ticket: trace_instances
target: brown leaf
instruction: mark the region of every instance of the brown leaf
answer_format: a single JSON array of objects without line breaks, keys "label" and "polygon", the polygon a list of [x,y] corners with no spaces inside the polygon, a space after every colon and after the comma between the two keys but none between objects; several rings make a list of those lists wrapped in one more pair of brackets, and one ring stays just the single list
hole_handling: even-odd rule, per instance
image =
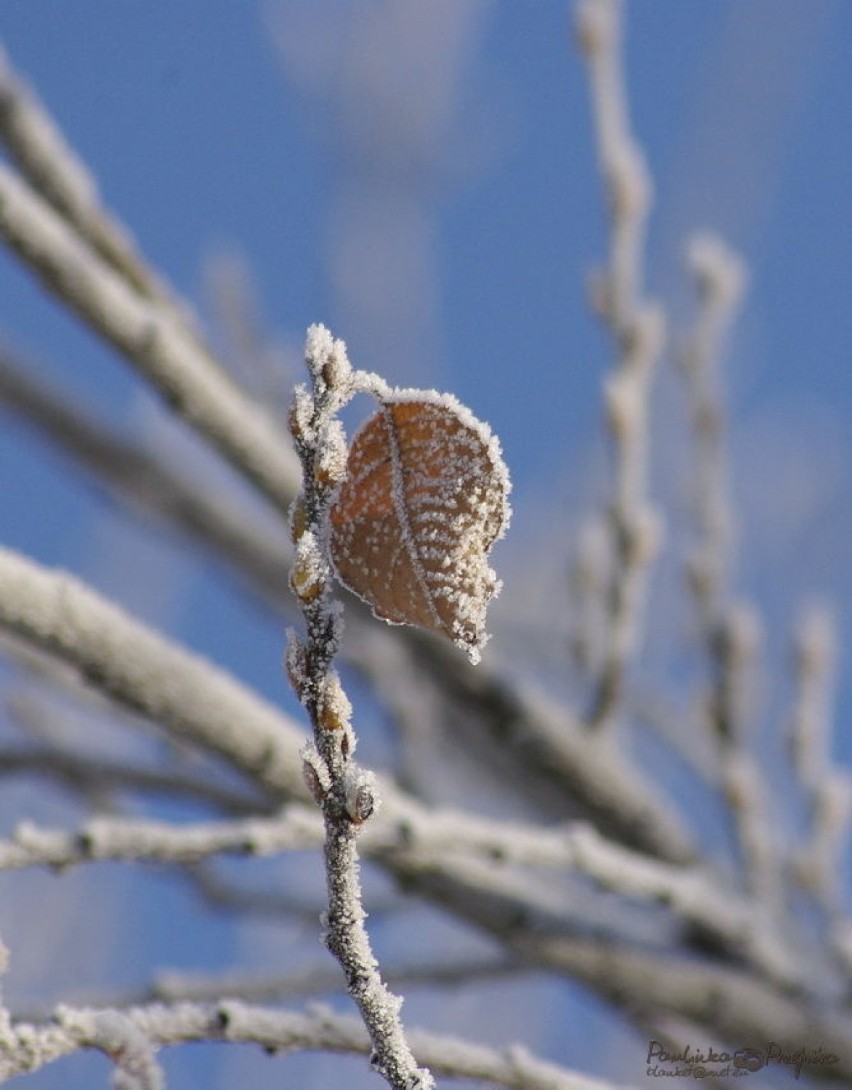
[{"label": "brown leaf", "polygon": [[477,662],[486,637],[484,630],[486,606],[500,585],[487,562],[488,551],[507,525],[509,480],[498,443],[489,430],[451,396],[411,390],[385,402],[357,433],[348,456],[347,475],[330,510],[330,549],[339,580],[371,606],[375,615],[389,622],[413,624],[448,636]]}]

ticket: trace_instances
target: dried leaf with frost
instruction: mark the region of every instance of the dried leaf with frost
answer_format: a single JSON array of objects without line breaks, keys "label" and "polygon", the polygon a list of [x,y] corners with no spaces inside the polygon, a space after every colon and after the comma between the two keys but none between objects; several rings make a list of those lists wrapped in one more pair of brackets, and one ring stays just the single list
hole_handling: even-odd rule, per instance
[{"label": "dried leaf with frost", "polygon": [[375,615],[393,624],[409,623],[449,637],[476,662],[487,637],[484,630],[487,604],[501,587],[487,559],[491,546],[503,533],[509,520],[509,478],[496,436],[452,396],[406,389],[381,400],[381,408],[356,433],[349,455],[346,475],[330,511],[330,550],[339,580],[370,605]]}]

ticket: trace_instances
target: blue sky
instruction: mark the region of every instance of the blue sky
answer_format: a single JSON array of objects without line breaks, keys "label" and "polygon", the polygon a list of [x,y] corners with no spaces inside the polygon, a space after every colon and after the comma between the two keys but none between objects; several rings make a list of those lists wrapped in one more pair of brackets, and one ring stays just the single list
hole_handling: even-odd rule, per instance
[{"label": "blue sky", "polygon": [[[322,320],[348,342],[353,361],[396,382],[450,389],[500,434],[516,486],[518,541],[556,539],[593,495],[583,481],[599,462],[599,391],[610,347],[583,302],[585,276],[604,251],[606,236],[583,69],[570,44],[568,15],[561,0],[435,4],[204,0],[168,2],[4,0],[0,35],[14,65],[30,80],[98,181],[105,200],[133,230],[143,251],[204,314],[211,314],[204,269],[216,255],[237,252],[249,263],[268,333],[297,350],[309,322]],[[767,615],[771,677],[782,672],[786,635],[799,599],[813,592],[832,597],[841,626],[852,639],[850,466],[852,462],[852,213],[852,80],[849,75],[852,6],[839,0],[718,0],[711,4],[638,0],[628,6],[627,59],[632,115],[656,185],[646,268],[649,291],[663,300],[675,335],[691,315],[680,262],[685,239],[695,227],[718,229],[749,265],[750,287],[728,356],[735,494],[742,506],[740,580]],[[127,532],[50,454],[5,423],[0,438],[0,540],[46,562],[69,567],[218,659],[277,699],[284,700],[273,628],[236,604],[227,587],[154,538],[132,547],[144,579],[129,587],[121,557]],[[121,428],[143,428],[152,411],[128,367],[66,316],[17,265],[0,253],[0,334],[34,357],[55,380]],[[662,458],[672,457],[664,413],[655,420]],[[840,723],[852,712],[852,686],[841,689]],[[837,751],[852,762],[852,738],[840,730]]]}]

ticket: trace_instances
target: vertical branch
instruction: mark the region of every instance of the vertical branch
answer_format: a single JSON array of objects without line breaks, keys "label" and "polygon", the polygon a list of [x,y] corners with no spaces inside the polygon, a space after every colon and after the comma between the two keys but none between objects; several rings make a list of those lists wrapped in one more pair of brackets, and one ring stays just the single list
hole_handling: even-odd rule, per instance
[{"label": "vertical branch", "polygon": [[849,778],[833,769],[830,755],[832,706],[836,657],[836,635],[832,618],[825,608],[814,605],[803,615],[796,635],[794,657],[796,700],[788,731],[790,755],[794,771],[807,803],[809,828],[807,841],[795,862],[795,873],[801,884],[832,914],[839,910],[842,894],[841,860],[849,825],[851,796]]},{"label": "vertical branch", "polygon": [[401,1000],[386,989],[367,935],[361,894],[356,836],[358,827],[367,820],[377,804],[372,774],[359,768],[352,758],[356,740],[351,725],[351,707],[333,665],[342,632],[341,609],[330,593],[331,571],[326,544],[327,509],[345,472],[347,449],[342,426],[334,416],[354,392],[355,385],[343,342],[334,340],[323,326],[310,327],[305,352],[312,387],[298,386],[290,415],[290,427],[303,469],[302,490],[291,509],[291,525],[297,555],[289,579],[305,619],[306,637],[304,643],[291,631],[286,656],[288,675],[311,720],[315,741],[303,750],[305,779],[324,815],[326,872],[329,902],[325,942],[345,972],[348,991],[356,1003],[373,1042],[373,1064],[395,1090],[427,1090],[435,1084],[429,1072],[418,1067],[408,1045],[400,1018]]},{"label": "vertical branch", "polygon": [[[733,538],[733,521],[727,487],[726,438],[719,370],[725,339],[742,297],[746,278],[742,261],[718,239],[709,235],[697,235],[690,242],[686,259],[694,281],[699,304],[694,326],[680,353],[681,369],[688,397],[692,440],[691,484],[694,543],[687,560],[688,577],[701,628],[707,637],[717,632],[722,624],[730,575]],[[717,658],[725,649],[718,646]]]},{"label": "vertical branch", "polygon": [[649,417],[651,386],[664,341],[664,319],[659,307],[645,299],[642,278],[646,226],[651,199],[651,185],[643,154],[632,134],[628,117],[621,54],[621,4],[616,0],[583,0],[577,11],[577,38],[588,65],[600,167],[607,195],[610,226],[609,256],[606,268],[598,272],[593,283],[593,305],[612,336],[616,357],[615,368],[605,383],[605,415],[612,446],[612,492],[607,513],[609,570],[605,595],[605,618],[603,646],[588,723],[597,728],[611,726],[623,703],[625,674],[640,633],[648,568],[657,549],[660,531],[657,515],[648,501]]},{"label": "vertical branch", "polygon": [[748,750],[748,735],[753,716],[754,661],[760,644],[760,620],[752,607],[732,594],[734,522],[729,492],[722,387],[719,375],[725,339],[745,290],[746,272],[741,259],[714,235],[695,235],[687,250],[687,262],[698,297],[698,313],[679,356],[688,402],[692,437],[691,476],[693,542],[686,561],[687,576],[711,677],[704,700],[704,716],[717,746],[721,783],[734,821],[743,870],[752,893],[765,906],[778,905],[779,864],[771,833],[766,786],[757,763]]}]

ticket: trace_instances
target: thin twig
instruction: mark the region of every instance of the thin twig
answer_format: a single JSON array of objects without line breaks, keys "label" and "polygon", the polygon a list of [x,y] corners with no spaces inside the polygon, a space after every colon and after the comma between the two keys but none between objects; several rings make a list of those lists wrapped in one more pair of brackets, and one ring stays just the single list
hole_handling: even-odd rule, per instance
[{"label": "thin twig", "polygon": [[259,857],[287,850],[303,850],[318,847],[322,839],[314,813],[305,807],[293,806],[284,811],[279,819],[250,819],[177,826],[162,822],[113,817],[92,818],[80,828],[71,832],[42,829],[30,823],[21,823],[10,840],[0,842],[0,871],[42,866],[63,870],[78,864],[114,860],[185,864],[225,853]]},{"label": "thin twig", "polygon": [[[428,682],[441,719],[453,721],[480,761],[505,762],[508,749],[512,756],[508,771],[513,789],[552,816],[563,817],[579,808],[608,833],[656,855],[675,860],[690,858],[691,850],[672,812],[664,807],[625,759],[586,734],[565,709],[509,685],[484,663],[475,672],[451,650],[424,633],[403,628],[388,632],[374,621],[362,601],[347,597],[348,639],[342,653],[385,695],[390,682],[376,675],[387,675],[390,658],[401,657],[421,685]],[[292,599],[279,575],[292,561],[292,548],[286,539],[280,541],[259,522],[236,510],[201,478],[186,476],[156,455],[117,436],[62,394],[31,377],[30,368],[7,349],[0,351],[0,398],[93,475],[118,501],[189,536],[193,543],[225,560],[265,603],[278,610],[292,608]]]},{"label": "thin twig", "polygon": [[788,730],[788,739],[791,761],[808,809],[808,838],[793,862],[797,879],[836,921],[842,904],[843,857],[852,815],[852,782],[846,774],[834,768],[831,755],[832,737],[832,709],[837,652],[835,627],[829,610],[815,603],[803,614],[796,634],[794,660],[796,701]]},{"label": "thin twig", "polygon": [[[209,1005],[185,1003],[148,1005],[114,1012],[114,1017],[130,1024],[153,1049],[189,1042],[239,1042],[255,1044],[271,1054],[317,1051],[371,1055],[372,1044],[360,1020],[343,1016],[316,1005],[305,1013],[279,1011],[233,1001]],[[517,1045],[499,1051],[455,1038],[417,1031],[411,1034],[420,1062],[449,1077],[489,1082],[515,1090],[616,1090],[611,1085],[545,1062]],[[61,1007],[54,1022],[40,1025],[8,1023],[0,1028],[0,1080],[32,1071],[81,1049],[94,1048],[113,1056],[107,1019],[112,1012]]]},{"label": "thin twig", "polygon": [[334,340],[323,326],[312,326],[308,332],[305,355],[312,388],[298,387],[290,416],[291,430],[302,465],[302,489],[292,511],[292,527],[297,552],[289,581],[305,617],[306,641],[290,632],[286,666],[295,691],[307,710],[313,727],[314,746],[303,751],[305,776],[324,817],[328,907],[325,943],[344,971],[348,991],[358,1007],[374,1046],[372,1064],[395,1090],[428,1090],[435,1085],[429,1070],[418,1066],[400,1020],[401,1000],[389,991],[380,974],[365,925],[356,841],[357,828],[369,819],[377,804],[374,775],[359,768],[353,759],[356,740],[351,724],[351,707],[333,666],[342,633],[341,608],[330,592],[332,573],[326,550],[327,508],[346,470],[346,445],[336,413],[355,391],[344,342]]},{"label": "thin twig", "polygon": [[606,419],[613,450],[612,493],[607,513],[609,569],[605,596],[602,660],[596,675],[588,725],[601,729],[610,727],[622,708],[627,670],[640,636],[649,566],[658,548],[661,531],[659,520],[648,499],[651,388],[665,337],[662,310],[645,297],[642,278],[646,224],[651,200],[651,184],[644,157],[632,133],[628,114],[621,55],[621,3],[617,0],[583,0],[577,11],[577,39],[588,64],[600,167],[607,195],[610,220],[610,250],[607,268],[596,276],[593,303],[611,335],[616,353],[615,369],[605,384]]},{"label": "thin twig", "polygon": [[[516,866],[583,875],[599,888],[639,902],[664,906],[681,923],[755,968],[769,979],[789,983],[796,975],[784,948],[757,907],[723,886],[720,877],[700,868],[683,869],[655,861],[606,841],[591,827],[579,824],[560,829],[525,826],[475,817],[452,810],[428,810],[409,803],[403,811],[399,797],[388,802],[390,813],[377,815],[360,833],[362,852],[382,863],[403,865],[409,877],[441,870],[443,861],[463,859],[501,869],[505,882],[517,877]],[[262,856],[321,847],[325,841],[321,824],[312,811],[294,803],[274,817],[173,826],[166,823],[117,817],[97,818],[70,832],[22,825],[10,840],[0,841],[0,871],[43,866],[59,869],[109,860],[189,864],[223,854]],[[519,905],[524,901],[524,885],[519,882],[517,897]],[[566,905],[565,922],[574,918]]]},{"label": "thin twig", "polygon": [[704,633],[713,633],[721,621],[721,615],[727,602],[731,574],[734,527],[729,493],[724,409],[720,375],[726,338],[739,308],[746,284],[746,271],[741,259],[716,236],[700,233],[690,240],[686,257],[699,303],[693,326],[679,354],[680,369],[687,390],[692,438],[691,486],[694,544],[687,560],[690,585]]},{"label": "thin twig", "polygon": [[768,793],[763,775],[748,748],[748,726],[753,717],[753,670],[760,635],[758,615],[746,602],[735,599],[731,591],[733,560],[733,518],[728,482],[723,404],[719,374],[727,334],[743,294],[746,276],[742,261],[717,237],[699,233],[690,242],[687,257],[699,301],[695,321],[679,356],[688,396],[693,449],[690,466],[693,502],[694,542],[687,561],[688,578],[711,676],[704,715],[717,749],[721,782],[737,832],[743,874],[758,901],[779,908],[780,865],[771,834]]},{"label": "thin twig", "polygon": [[[204,662],[177,649],[108,605],[68,576],[58,576],[8,552],[0,551],[0,626],[55,654],[88,676],[100,688],[135,709],[156,716],[166,728],[226,757],[230,762],[273,790],[299,796],[305,794],[297,754],[303,736],[282,716]],[[534,915],[515,874],[506,874],[512,889],[489,890],[497,873],[493,860],[477,868],[466,854],[435,859],[435,853],[428,853],[427,865],[421,865],[414,854],[399,850],[388,863],[395,874],[428,897],[513,945]],[[650,993],[633,989],[630,977],[624,978],[618,957],[607,962],[606,977],[588,979],[592,986],[612,988],[622,981],[628,1001],[641,1007],[644,994],[652,1007]],[[415,808],[388,784],[382,785],[386,820],[402,821],[397,832],[406,831],[405,815]],[[524,954],[546,968],[550,957],[539,936],[528,936]],[[752,1023],[771,1035],[774,1027],[761,1021]],[[571,972],[560,956],[551,967]],[[800,1020],[805,1015],[793,1000],[787,1001]],[[703,1016],[712,1021],[714,1012],[710,1003],[703,1008]],[[687,980],[692,972],[687,964],[680,967]],[[563,898],[560,927],[566,926]]]}]

